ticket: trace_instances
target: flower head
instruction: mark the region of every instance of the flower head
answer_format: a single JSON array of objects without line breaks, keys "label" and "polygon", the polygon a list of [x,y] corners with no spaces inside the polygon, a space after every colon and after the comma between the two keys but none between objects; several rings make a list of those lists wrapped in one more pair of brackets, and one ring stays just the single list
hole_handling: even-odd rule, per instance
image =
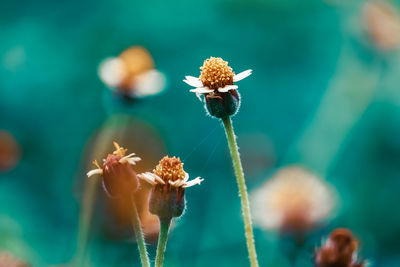
[{"label": "flower head", "polygon": [[150,212],[157,215],[161,218],[166,218],[179,217],[183,212],[185,207],[184,192],[185,188],[193,186],[202,183],[203,179],[199,177],[189,181],[189,174],[184,171],[182,163],[179,158],[166,156],[160,160],[160,161],[152,173],[148,172],[138,175],[139,178],[149,183],[153,186],[150,198]]},{"label": "flower head", "polygon": [[202,67],[200,67],[201,73],[198,78],[191,76],[186,76],[184,82],[196,88],[189,91],[194,92],[201,101],[201,95],[204,95],[207,109],[210,115],[218,118],[222,118],[233,115],[236,113],[240,105],[240,97],[236,89],[239,87],[233,83],[243,79],[251,75],[252,70],[246,70],[236,75],[228,64],[228,62],[219,57],[211,57],[205,60]]},{"label": "flower head", "polygon": [[357,259],[357,255],[358,241],[354,237],[351,231],[347,229],[343,228],[338,228],[333,231],[325,243],[322,247],[316,250],[314,258],[315,264],[316,267],[364,267],[366,263],[364,261],[360,263]]},{"label": "flower head", "polygon": [[99,66],[99,75],[101,80],[112,89],[125,96],[132,98],[142,97],[156,94],[163,90],[165,86],[165,76],[154,68],[154,62],[149,52],[142,47],[135,46],[129,48],[124,51],[117,57],[106,58]]},{"label": "flower head", "polygon": [[252,203],[254,206],[255,223],[264,228],[269,229],[277,229],[290,232],[302,232],[311,228],[330,215],[335,203],[333,193],[329,186],[313,174],[300,167],[290,166],[279,171],[259,189],[252,194]]},{"label": "flower head", "polygon": [[137,177],[135,172],[131,166],[137,164],[135,163],[141,160],[141,158],[135,156],[135,153],[133,153],[126,155],[127,150],[117,144],[119,143],[114,142],[115,150],[112,154],[108,154],[107,158],[103,160],[103,164],[102,168],[95,160],[93,163],[97,168],[90,171],[87,174],[88,177],[98,174],[102,175],[103,179],[103,187],[105,191],[109,196],[114,197],[128,194],[134,192],[138,189],[138,184]]}]

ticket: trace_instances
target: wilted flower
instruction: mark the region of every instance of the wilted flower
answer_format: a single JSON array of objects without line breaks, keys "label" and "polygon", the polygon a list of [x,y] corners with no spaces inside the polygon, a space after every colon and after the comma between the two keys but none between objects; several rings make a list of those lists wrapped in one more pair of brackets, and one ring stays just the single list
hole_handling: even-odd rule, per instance
[{"label": "wilted flower", "polygon": [[102,175],[103,179],[102,178],[103,187],[106,193],[111,197],[115,197],[128,194],[134,192],[138,189],[138,180],[135,172],[131,166],[137,164],[135,163],[141,160],[141,158],[135,156],[135,153],[132,153],[126,156],[127,149],[122,148],[114,141],[115,150],[112,154],[108,154],[107,158],[103,160],[103,164],[102,168],[95,160],[93,163],[97,168],[88,172],[87,175],[89,177],[98,174]]},{"label": "wilted flower", "polygon": [[347,229],[343,228],[339,228],[334,230],[326,241],[322,246],[322,247],[316,250],[314,259],[315,263],[315,267],[363,267],[366,265],[365,261],[359,262],[357,259],[357,255],[358,241],[354,237],[351,231]]},{"label": "wilted flower", "polygon": [[112,89],[126,96],[134,98],[147,96],[156,94],[163,90],[165,86],[165,76],[154,68],[154,62],[149,52],[142,47],[135,46],[129,48],[121,53],[118,57],[107,58],[99,65],[99,75],[101,80]]},{"label": "wilted flower", "polygon": [[335,204],[334,195],[331,188],[313,174],[303,168],[294,166],[284,168],[279,171],[259,189],[253,193],[252,200],[255,223],[264,228],[269,229],[278,229],[283,231],[296,232],[304,232],[315,226],[324,219],[329,216]]},{"label": "wilted flower", "polygon": [[239,87],[233,84],[251,75],[252,70],[247,70],[235,75],[235,74],[230,66],[228,66],[228,62],[219,57],[210,57],[209,59],[205,60],[202,67],[200,67],[201,71],[200,77],[186,76],[184,82],[196,88],[189,91],[194,92],[201,101],[201,95],[204,95],[206,103],[206,107],[210,115],[214,116],[218,118],[222,118],[233,115],[236,113],[240,105],[240,96],[236,89]]},{"label": "wilted flower", "polygon": [[21,260],[14,257],[9,253],[0,251],[0,266],[9,267],[28,267],[31,266],[27,263]]},{"label": "wilted flower", "polygon": [[364,4],[363,11],[364,20],[368,31],[373,42],[379,47],[384,50],[388,50],[396,48],[400,42],[400,19],[398,14],[395,9],[392,5],[385,1],[369,1]]},{"label": "wilted flower", "polygon": [[153,185],[150,197],[150,202],[149,206],[150,212],[162,218],[170,219],[173,217],[177,217],[181,216],[185,208],[185,203],[184,194],[185,188],[193,186],[200,183],[204,180],[199,177],[189,181],[189,174],[184,171],[182,163],[179,158],[166,156],[160,160],[160,161],[152,173],[148,172],[138,175],[139,178]]}]

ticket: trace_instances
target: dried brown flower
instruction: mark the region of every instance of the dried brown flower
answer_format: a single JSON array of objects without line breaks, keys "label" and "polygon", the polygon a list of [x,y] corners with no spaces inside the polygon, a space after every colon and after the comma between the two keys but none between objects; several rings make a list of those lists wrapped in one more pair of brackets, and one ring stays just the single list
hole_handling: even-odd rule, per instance
[{"label": "dried brown flower", "polygon": [[103,179],[103,187],[105,191],[109,196],[113,197],[130,194],[136,191],[138,187],[138,182],[136,173],[130,165],[135,165],[137,161],[141,161],[139,157],[135,157],[135,153],[133,153],[126,155],[127,150],[119,146],[118,143],[114,142],[115,150],[112,154],[108,154],[107,158],[103,160],[103,164],[102,168],[95,160],[93,163],[97,168],[88,172],[86,176],[90,177],[96,174],[102,175]]},{"label": "dried brown flower", "polygon": [[359,262],[357,259],[357,254],[358,242],[351,231],[347,229],[343,228],[338,228],[333,231],[330,235],[328,239],[322,247],[316,250],[315,257],[315,267],[364,267],[366,262]]}]

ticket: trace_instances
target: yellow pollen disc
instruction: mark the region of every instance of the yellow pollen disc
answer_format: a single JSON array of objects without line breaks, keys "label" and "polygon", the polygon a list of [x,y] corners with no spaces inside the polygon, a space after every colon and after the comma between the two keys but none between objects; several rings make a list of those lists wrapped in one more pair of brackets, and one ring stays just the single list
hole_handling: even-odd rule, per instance
[{"label": "yellow pollen disc", "polygon": [[183,168],[183,164],[180,160],[179,158],[165,156],[164,158],[160,160],[159,164],[156,167],[153,172],[165,181],[169,181],[182,180],[185,178],[186,174]]},{"label": "yellow pollen disc", "polygon": [[125,70],[127,74],[125,78],[120,86],[129,88],[131,84],[132,80],[135,76],[150,70],[154,68],[154,62],[152,57],[148,51],[144,48],[139,46],[135,46],[127,49],[121,53],[119,57],[124,64]]},{"label": "yellow pollen disc", "polygon": [[225,87],[227,85],[233,85],[233,78],[235,74],[232,70],[232,68],[228,66],[228,62],[219,57],[210,57],[209,59],[205,60],[202,67],[200,67],[201,73],[199,78],[203,85],[212,89],[216,89]]},{"label": "yellow pollen disc", "polygon": [[122,147],[120,147],[118,143],[114,141],[113,143],[116,150],[112,153],[115,155],[119,156],[124,157],[127,151],[127,149],[125,149]]}]

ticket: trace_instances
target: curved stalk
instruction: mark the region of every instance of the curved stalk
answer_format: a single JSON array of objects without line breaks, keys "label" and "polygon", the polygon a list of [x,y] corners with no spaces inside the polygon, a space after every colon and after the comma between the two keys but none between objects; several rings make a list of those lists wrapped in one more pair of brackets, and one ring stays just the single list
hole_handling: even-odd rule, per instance
[{"label": "curved stalk", "polygon": [[134,230],[137,242],[139,252],[141,260],[142,266],[143,267],[150,267],[150,261],[148,255],[144,238],[144,236],[141,225],[140,220],[136,206],[136,205],[133,199],[132,200],[132,223]]},{"label": "curved stalk", "polygon": [[250,263],[252,267],[258,267],[257,255],[255,247],[254,236],[252,228],[252,223],[251,219],[249,203],[247,190],[245,182],[243,170],[237,145],[235,136],[234,131],[230,117],[222,119],[224,126],[229,147],[233,165],[238,186],[241,200],[242,215],[243,215],[245,230],[245,235],[247,243],[247,247],[249,255]]}]

